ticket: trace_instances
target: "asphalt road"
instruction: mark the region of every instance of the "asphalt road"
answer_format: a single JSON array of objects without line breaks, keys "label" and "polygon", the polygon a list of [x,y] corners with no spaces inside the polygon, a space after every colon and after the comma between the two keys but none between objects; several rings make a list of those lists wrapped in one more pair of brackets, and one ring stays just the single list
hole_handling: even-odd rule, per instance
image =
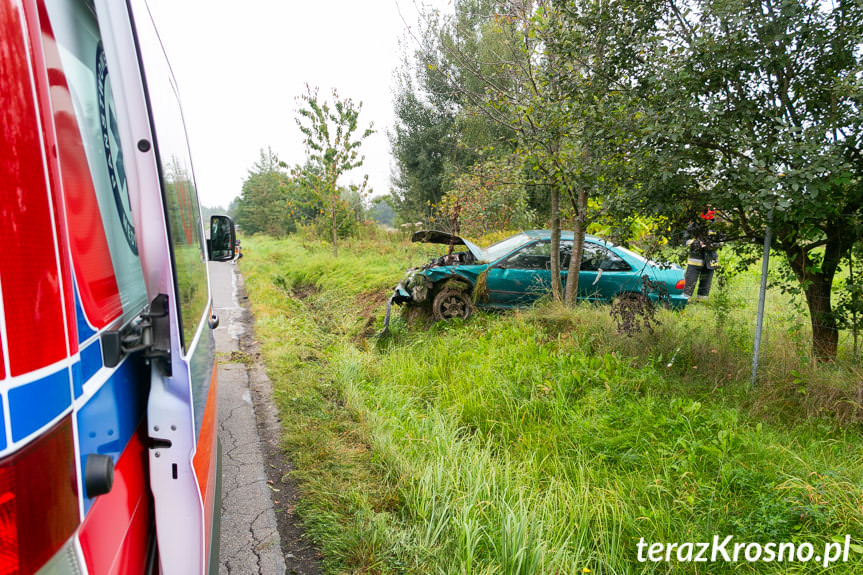
[{"label": "asphalt road", "polygon": [[214,309],[220,320],[215,336],[219,367],[219,435],[222,446],[223,479],[219,575],[316,575],[320,573],[320,553],[305,540],[301,520],[292,513],[298,497],[290,474],[293,468],[280,448],[280,427],[277,410],[272,402],[272,389],[260,359],[253,331],[253,318],[247,304],[240,267],[233,263],[210,262],[209,267]]},{"label": "asphalt road", "polygon": [[239,276],[234,273],[236,264],[211,262],[209,268],[214,310],[220,321],[219,327],[215,330],[216,348],[219,362],[219,435],[222,446],[223,485],[221,519],[220,575],[262,575],[281,574],[286,572],[274,510],[269,494],[264,455],[257,429],[255,412],[251,396],[247,358],[239,351],[240,339],[248,330],[246,312],[240,304],[237,291]]}]

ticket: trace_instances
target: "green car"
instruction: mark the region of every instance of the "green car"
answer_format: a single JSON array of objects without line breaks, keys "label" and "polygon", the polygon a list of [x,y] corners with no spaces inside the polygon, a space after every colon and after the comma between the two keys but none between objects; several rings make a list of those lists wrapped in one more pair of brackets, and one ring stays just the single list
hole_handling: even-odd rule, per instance
[{"label": "green car", "polygon": [[[434,259],[422,267],[410,269],[404,280],[397,286],[388,306],[386,323],[388,323],[390,304],[429,307],[436,320],[470,316],[474,308],[501,309],[527,306],[551,292],[551,233],[548,229],[522,232],[487,247],[482,248],[460,237],[442,231],[419,231],[413,234],[412,241],[457,246],[467,248]],[[676,264],[657,264],[631,251],[594,236],[586,235],[578,283],[578,299],[590,301],[610,301],[615,298],[645,291],[645,285],[649,285],[648,296],[655,301],[662,295],[672,308],[682,309],[689,299],[684,295],[684,270]],[[562,283],[566,285],[574,233],[563,231],[560,243]],[[474,297],[474,290],[481,291]]]}]

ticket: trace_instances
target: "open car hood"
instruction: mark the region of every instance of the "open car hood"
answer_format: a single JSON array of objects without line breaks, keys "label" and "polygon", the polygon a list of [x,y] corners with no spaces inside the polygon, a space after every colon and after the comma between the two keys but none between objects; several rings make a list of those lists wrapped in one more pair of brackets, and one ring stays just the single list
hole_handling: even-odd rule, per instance
[{"label": "open car hood", "polygon": [[482,249],[473,243],[460,237],[447,232],[432,230],[422,230],[414,233],[411,237],[412,242],[430,243],[448,245],[462,245],[466,246],[476,259],[477,262],[484,260]]}]

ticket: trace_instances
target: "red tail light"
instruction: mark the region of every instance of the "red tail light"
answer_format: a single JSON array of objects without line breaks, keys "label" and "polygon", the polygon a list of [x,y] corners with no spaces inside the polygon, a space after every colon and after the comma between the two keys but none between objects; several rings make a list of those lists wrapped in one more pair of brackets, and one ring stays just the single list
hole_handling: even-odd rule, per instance
[{"label": "red tail light", "polygon": [[675,288],[676,290],[680,290],[682,291],[685,287],[685,279],[681,279],[676,283]]},{"label": "red tail light", "polygon": [[37,571],[64,543],[74,532],[79,522],[73,441],[71,419],[66,418],[43,436],[23,449],[0,462],[0,575],[29,575]]}]

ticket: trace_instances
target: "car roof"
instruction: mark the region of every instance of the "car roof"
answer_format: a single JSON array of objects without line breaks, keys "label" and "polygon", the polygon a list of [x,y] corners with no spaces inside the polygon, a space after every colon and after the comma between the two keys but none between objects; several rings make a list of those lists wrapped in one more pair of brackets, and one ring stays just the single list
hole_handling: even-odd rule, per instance
[{"label": "car roof", "polygon": [[[529,230],[522,233],[533,239],[551,239],[551,230]],[[585,234],[585,240],[597,242],[608,245],[613,245],[605,239],[593,235]],[[574,240],[574,231],[561,230],[561,240]]]}]

